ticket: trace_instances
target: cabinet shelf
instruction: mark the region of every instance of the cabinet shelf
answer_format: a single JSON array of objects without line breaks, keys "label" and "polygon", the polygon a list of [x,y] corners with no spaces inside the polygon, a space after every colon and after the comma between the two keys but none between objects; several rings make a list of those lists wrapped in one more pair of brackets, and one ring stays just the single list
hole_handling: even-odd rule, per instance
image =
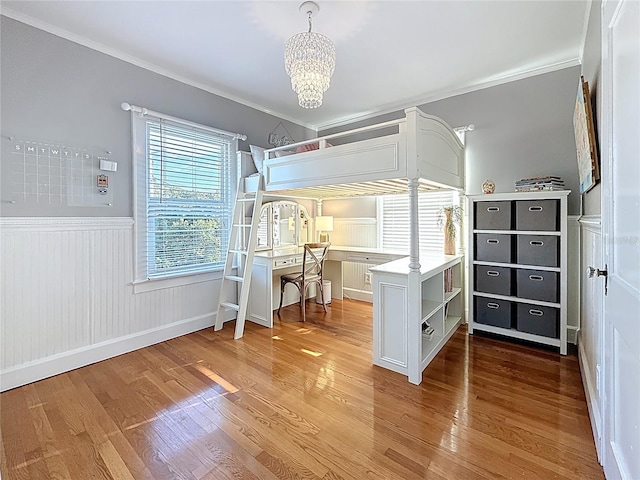
[{"label": "cabinet shelf", "polygon": [[423,299],[422,302],[422,318],[421,323],[425,322],[435,314],[441,308],[442,304],[441,302],[432,301]]},{"label": "cabinet shelf", "polygon": [[449,333],[449,332],[457,326],[461,321],[461,317],[459,316],[447,316],[445,319],[445,334]]},{"label": "cabinet shelf", "polygon": [[508,296],[488,293],[482,292],[473,291],[473,296],[497,299],[498,300],[503,300],[514,301],[518,303],[525,303],[527,304],[543,306],[555,308],[560,308],[562,304],[557,303],[542,301],[520,297],[514,296]]},{"label": "cabinet shelf", "polygon": [[445,292],[445,294],[444,303],[448,303],[450,301],[459,294],[463,290],[460,288],[456,287],[455,286],[451,292]]},{"label": "cabinet shelf", "polygon": [[539,235],[560,236],[561,232],[557,230],[545,231],[506,230],[495,230],[477,229],[473,229],[472,233],[500,234],[525,235]]},{"label": "cabinet shelf", "polygon": [[557,272],[561,272],[561,267],[551,267],[534,265],[511,263],[507,263],[484,261],[474,260],[472,265],[478,265],[491,266],[513,268],[525,269]]},{"label": "cabinet shelf", "polygon": [[478,330],[501,335],[507,335],[511,337],[534,342],[559,347],[561,344],[560,339],[532,334],[520,331],[512,328],[510,329],[487,325],[475,322],[474,325],[474,330]]}]

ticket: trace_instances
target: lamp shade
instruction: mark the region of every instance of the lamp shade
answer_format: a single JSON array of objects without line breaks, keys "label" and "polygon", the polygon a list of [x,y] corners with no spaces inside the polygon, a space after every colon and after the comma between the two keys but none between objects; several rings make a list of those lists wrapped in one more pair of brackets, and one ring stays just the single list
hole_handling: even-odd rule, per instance
[{"label": "lamp shade", "polygon": [[315,227],[316,231],[333,231],[333,220],[334,220],[333,216],[315,216]]}]

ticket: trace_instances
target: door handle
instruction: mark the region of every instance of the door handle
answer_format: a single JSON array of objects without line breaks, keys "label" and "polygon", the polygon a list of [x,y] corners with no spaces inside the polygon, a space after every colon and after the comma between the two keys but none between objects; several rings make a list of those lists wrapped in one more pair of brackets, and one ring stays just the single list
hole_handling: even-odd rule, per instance
[{"label": "door handle", "polygon": [[601,276],[605,278],[605,295],[607,295],[608,285],[608,267],[605,263],[605,269],[603,270],[598,269],[591,266],[587,267],[586,273],[589,279],[590,278],[594,278],[599,277]]}]

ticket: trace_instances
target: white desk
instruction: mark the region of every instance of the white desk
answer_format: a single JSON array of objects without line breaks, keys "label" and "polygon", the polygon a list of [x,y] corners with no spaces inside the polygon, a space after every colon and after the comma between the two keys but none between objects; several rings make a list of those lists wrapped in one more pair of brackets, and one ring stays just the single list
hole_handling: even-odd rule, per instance
[{"label": "white desk", "polygon": [[[249,320],[269,328],[273,328],[273,310],[278,308],[280,296],[280,275],[302,270],[303,247],[291,247],[283,249],[259,251],[255,253],[254,258],[247,316]],[[337,246],[332,245],[329,250],[325,265],[324,279],[332,281],[332,298],[343,300],[343,277],[342,262],[357,262],[371,264],[382,264],[406,257],[407,252],[396,252],[372,248]],[[283,305],[288,305],[299,302],[300,296],[294,288],[286,288]]]}]

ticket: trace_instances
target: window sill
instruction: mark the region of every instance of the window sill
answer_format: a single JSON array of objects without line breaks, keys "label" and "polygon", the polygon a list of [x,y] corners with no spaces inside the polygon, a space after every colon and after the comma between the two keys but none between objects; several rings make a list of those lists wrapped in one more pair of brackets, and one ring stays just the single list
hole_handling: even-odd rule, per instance
[{"label": "window sill", "polygon": [[223,270],[218,271],[206,272],[181,275],[172,277],[146,280],[135,281],[132,283],[134,295],[136,294],[165,289],[194,284],[222,279],[223,275]]}]

